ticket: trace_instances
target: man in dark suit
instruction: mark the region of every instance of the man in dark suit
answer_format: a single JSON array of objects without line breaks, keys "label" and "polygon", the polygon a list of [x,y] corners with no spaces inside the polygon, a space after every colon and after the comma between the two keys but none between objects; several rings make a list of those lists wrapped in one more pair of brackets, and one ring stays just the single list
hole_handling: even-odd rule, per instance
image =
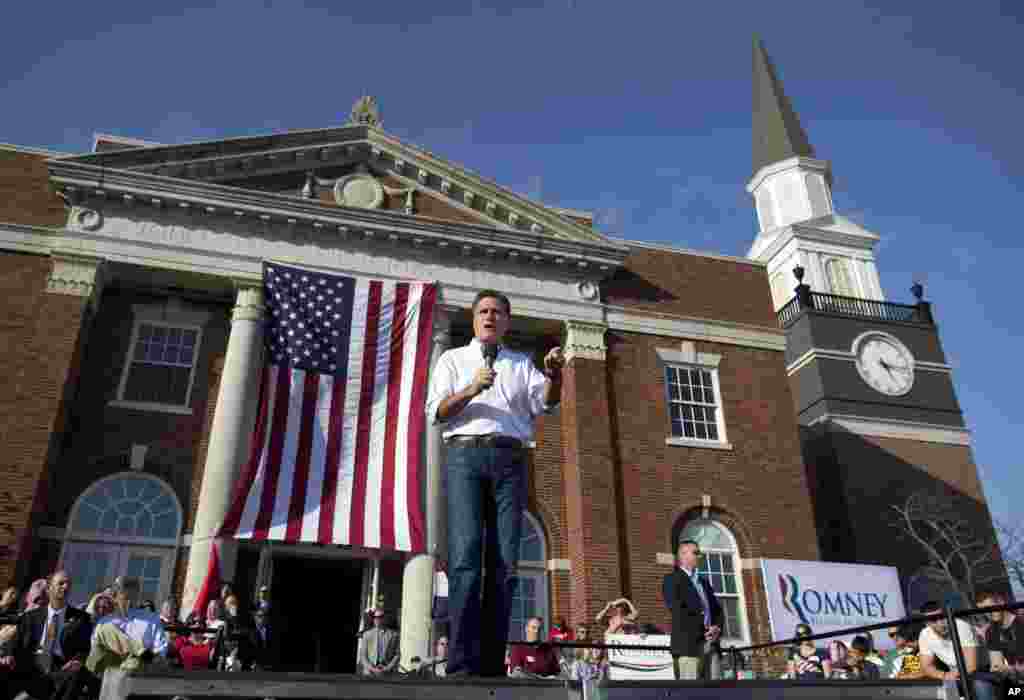
[{"label": "man in dark suit", "polygon": [[99,681],[83,666],[90,650],[92,627],[90,616],[85,611],[69,606],[66,601],[71,589],[71,582],[65,571],[56,571],[48,581],[49,604],[27,612],[19,620],[17,632],[1,662],[12,670],[8,685],[10,698],[25,694],[38,700],[74,700],[81,694],[99,694]]},{"label": "man in dark suit", "polygon": [[280,657],[279,635],[275,625],[270,621],[270,607],[260,607],[255,610],[253,614],[255,633],[255,653],[254,670],[272,670],[278,665]]},{"label": "man in dark suit", "polygon": [[709,676],[712,658],[720,635],[723,622],[723,611],[708,581],[697,572],[700,551],[697,543],[691,540],[680,541],[677,551],[677,565],[672,574],[666,575],[662,585],[666,604],[672,612],[671,652],[673,657],[676,680],[706,680]]}]

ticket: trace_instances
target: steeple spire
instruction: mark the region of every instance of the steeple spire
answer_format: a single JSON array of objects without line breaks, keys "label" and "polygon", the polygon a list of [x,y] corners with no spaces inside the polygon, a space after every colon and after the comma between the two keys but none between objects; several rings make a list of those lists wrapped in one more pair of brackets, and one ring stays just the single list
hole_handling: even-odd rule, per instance
[{"label": "steeple spire", "polygon": [[775,69],[759,37],[755,34],[753,49],[753,174],[765,166],[799,156],[814,158],[814,150],[799,120],[776,75]]}]

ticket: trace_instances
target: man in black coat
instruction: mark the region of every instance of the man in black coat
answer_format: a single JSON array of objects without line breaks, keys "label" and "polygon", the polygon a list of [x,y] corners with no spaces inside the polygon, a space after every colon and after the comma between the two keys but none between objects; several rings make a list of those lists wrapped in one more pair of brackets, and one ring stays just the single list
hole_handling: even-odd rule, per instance
[{"label": "man in black coat", "polygon": [[3,665],[12,669],[8,684],[9,697],[15,697],[24,692],[37,700],[73,700],[81,694],[99,694],[99,682],[84,666],[90,649],[93,626],[90,616],[84,611],[67,605],[66,601],[71,589],[71,582],[65,571],[56,571],[48,580],[49,604],[27,612],[19,620],[16,635],[4,652]]},{"label": "man in black coat", "polygon": [[680,542],[677,551],[677,564],[672,574],[666,575],[662,585],[666,604],[672,612],[671,650],[677,680],[706,680],[711,666],[711,659],[720,636],[723,622],[723,611],[708,581],[697,572],[700,553],[698,544],[690,539]]}]

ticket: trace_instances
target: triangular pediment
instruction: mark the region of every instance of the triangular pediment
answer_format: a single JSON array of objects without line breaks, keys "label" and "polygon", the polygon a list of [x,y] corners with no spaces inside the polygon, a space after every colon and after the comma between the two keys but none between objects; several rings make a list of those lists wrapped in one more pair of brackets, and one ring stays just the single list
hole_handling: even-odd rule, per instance
[{"label": "triangular pediment", "polygon": [[176,145],[151,145],[107,151],[64,159],[64,163],[79,163],[127,173],[133,172],[281,195],[331,207],[373,208],[398,214],[492,227],[501,231],[528,233],[570,242],[616,245],[577,218],[508,190],[461,165],[453,163],[370,125],[350,125],[342,127]]},{"label": "triangular pediment", "polygon": [[872,249],[880,239],[878,235],[866,229],[848,218],[833,213],[787,226],[760,232],[748,252],[749,259],[768,260],[788,241],[794,238],[837,244],[853,248]]}]

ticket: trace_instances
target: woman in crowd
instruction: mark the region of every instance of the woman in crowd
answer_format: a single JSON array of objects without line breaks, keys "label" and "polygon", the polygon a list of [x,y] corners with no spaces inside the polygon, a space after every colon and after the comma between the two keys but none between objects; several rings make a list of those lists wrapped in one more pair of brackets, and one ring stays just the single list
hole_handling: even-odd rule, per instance
[{"label": "woman in crowd", "polygon": [[10,586],[4,590],[0,598],[0,616],[8,616],[17,614],[17,588]]},{"label": "woman in crowd", "polygon": [[47,594],[48,583],[46,579],[38,579],[32,583],[25,597],[24,613],[40,607],[48,603],[48,592]]},{"label": "woman in crowd", "polygon": [[843,680],[849,678],[850,674],[847,645],[843,642],[838,640],[833,640],[829,646],[829,658],[831,665],[831,669],[827,674],[827,678]]},{"label": "woman in crowd", "polygon": [[174,643],[175,654],[184,670],[202,670],[210,668],[214,642],[205,635],[194,631],[191,635],[179,635]]},{"label": "woman in crowd", "polygon": [[[805,673],[813,673],[814,662],[807,659],[817,659],[816,663],[821,666],[823,677],[829,677],[832,669],[832,662],[830,656],[823,648],[819,648],[813,640],[796,644],[790,647],[785,678],[797,678],[802,664]],[[801,623],[796,625],[793,636],[797,639],[813,636],[813,630],[809,625]],[[809,644],[809,648],[804,648]]]},{"label": "woman in crowd", "polygon": [[621,598],[607,604],[603,610],[598,614],[596,619],[599,624],[606,621],[607,626],[604,635],[615,634],[640,634],[640,628],[635,622],[638,613],[636,608],[630,600],[625,598]]},{"label": "woman in crowd", "polygon": [[581,682],[607,679],[609,672],[608,661],[603,648],[588,648],[579,650],[584,653],[578,658],[574,660],[569,670],[570,679]]},{"label": "woman in crowd", "polygon": [[103,592],[96,594],[92,597],[86,610],[92,617],[94,623],[113,613],[115,607],[113,599]]}]

